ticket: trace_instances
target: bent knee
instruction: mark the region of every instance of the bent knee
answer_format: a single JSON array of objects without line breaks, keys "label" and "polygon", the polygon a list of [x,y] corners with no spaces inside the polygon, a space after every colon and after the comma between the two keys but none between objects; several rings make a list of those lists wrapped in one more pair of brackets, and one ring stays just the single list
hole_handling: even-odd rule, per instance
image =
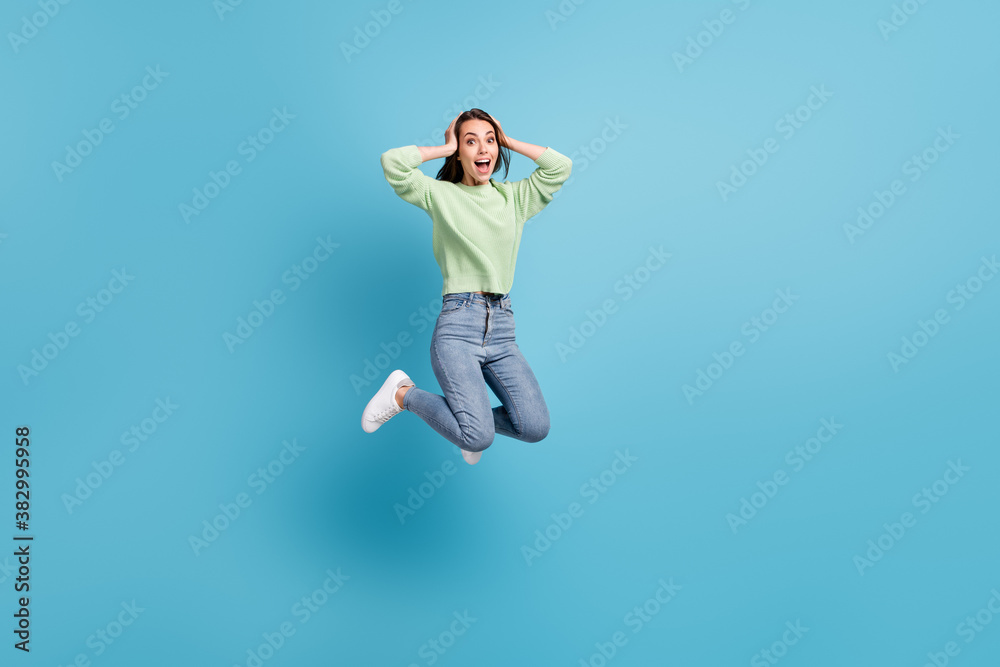
[{"label": "bent knee", "polygon": [[462,448],[468,451],[475,452],[480,452],[488,448],[492,443],[496,434],[492,432],[481,432],[466,435],[463,443]]},{"label": "bent knee", "polygon": [[549,434],[550,424],[548,418],[543,419],[538,419],[528,424],[525,424],[522,429],[520,439],[527,442],[537,442],[545,438]]}]

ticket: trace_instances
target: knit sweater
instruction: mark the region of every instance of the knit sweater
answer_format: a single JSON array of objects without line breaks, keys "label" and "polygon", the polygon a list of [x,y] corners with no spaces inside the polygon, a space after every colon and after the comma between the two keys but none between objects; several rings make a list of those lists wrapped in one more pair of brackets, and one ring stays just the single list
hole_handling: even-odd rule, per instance
[{"label": "knit sweater", "polygon": [[507,294],[512,287],[517,255],[525,222],[543,209],[570,175],[572,160],[548,146],[534,162],[537,167],[529,177],[520,180],[499,182],[491,178],[488,184],[473,186],[438,180],[423,173],[418,167],[423,162],[416,144],[390,149],[380,156],[386,179],[400,198],[423,209],[433,221],[432,248],[443,277],[442,294],[480,291]]}]

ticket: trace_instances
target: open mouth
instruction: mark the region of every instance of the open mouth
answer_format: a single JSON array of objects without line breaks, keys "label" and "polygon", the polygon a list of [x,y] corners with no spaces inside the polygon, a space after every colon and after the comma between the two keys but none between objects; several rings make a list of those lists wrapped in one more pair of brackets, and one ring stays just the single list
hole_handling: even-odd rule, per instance
[{"label": "open mouth", "polygon": [[476,167],[480,174],[485,174],[489,173],[491,163],[491,159],[487,158],[475,161]]}]

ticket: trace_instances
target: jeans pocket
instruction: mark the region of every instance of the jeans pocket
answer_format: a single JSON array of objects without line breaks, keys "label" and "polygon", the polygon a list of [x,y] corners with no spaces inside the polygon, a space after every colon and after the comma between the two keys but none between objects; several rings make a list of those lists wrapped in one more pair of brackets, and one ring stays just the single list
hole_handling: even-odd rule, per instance
[{"label": "jeans pocket", "polygon": [[462,308],[465,303],[465,299],[453,298],[443,300],[441,311],[441,315],[456,311]]}]

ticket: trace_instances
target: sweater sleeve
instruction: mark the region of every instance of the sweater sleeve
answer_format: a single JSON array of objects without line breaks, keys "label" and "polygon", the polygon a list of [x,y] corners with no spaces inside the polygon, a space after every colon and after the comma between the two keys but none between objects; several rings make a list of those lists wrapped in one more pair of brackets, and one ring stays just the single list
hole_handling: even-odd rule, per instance
[{"label": "sweater sleeve", "polygon": [[515,211],[522,222],[528,220],[542,210],[552,199],[554,194],[570,176],[572,165],[572,160],[548,146],[535,161],[538,168],[527,178],[512,182]]},{"label": "sweater sleeve", "polygon": [[422,162],[420,152],[415,144],[391,149],[381,154],[381,163],[386,180],[400,198],[429,212],[431,205],[431,195],[434,185],[437,181],[423,173],[418,167]]}]

